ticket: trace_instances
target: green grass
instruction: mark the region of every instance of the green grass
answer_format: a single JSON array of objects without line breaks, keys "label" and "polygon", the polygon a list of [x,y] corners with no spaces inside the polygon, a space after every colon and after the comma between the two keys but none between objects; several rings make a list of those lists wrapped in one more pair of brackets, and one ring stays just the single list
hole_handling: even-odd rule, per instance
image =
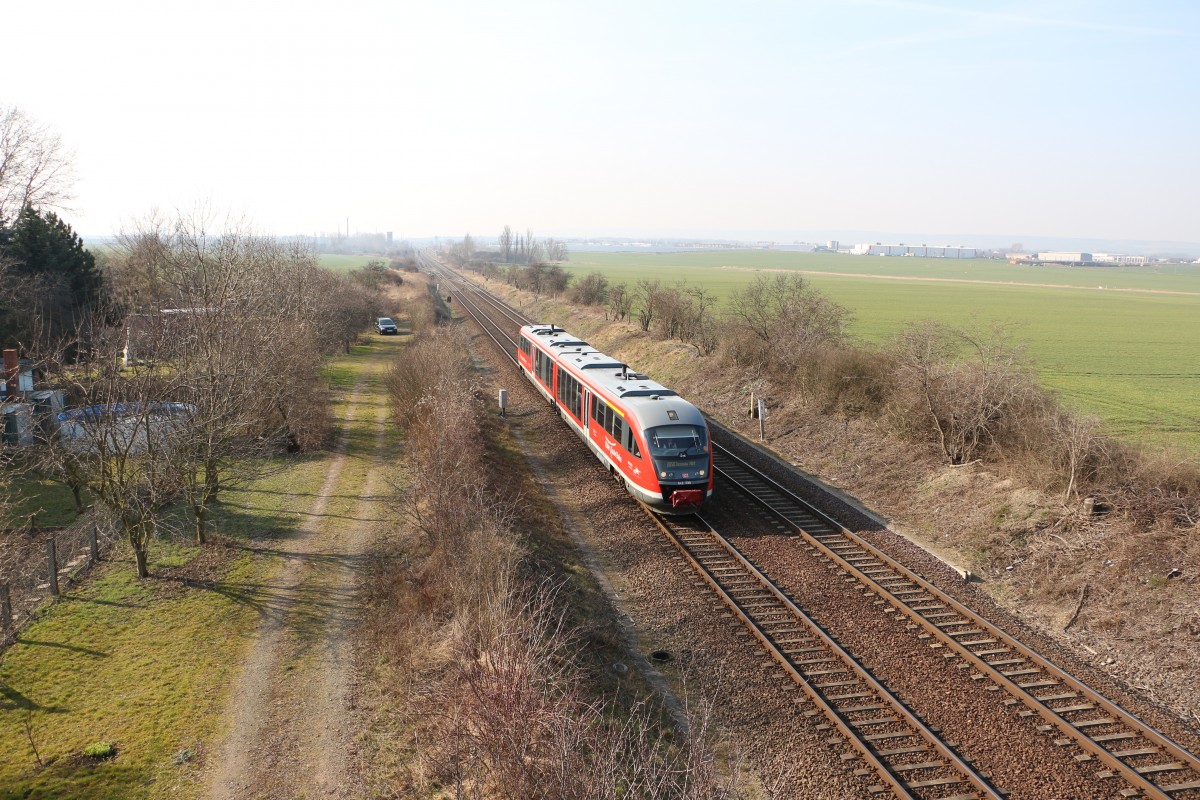
[{"label": "green grass", "polygon": [[[36,515],[38,527],[52,527],[69,525],[77,520],[73,495],[68,487],[58,482],[32,477],[23,477],[13,482],[10,487],[11,497],[16,498],[10,516],[13,525],[24,525],[31,515]],[[83,505],[88,505],[91,501],[86,490],[83,495]]]},{"label": "green grass", "polygon": [[[222,586],[255,579],[258,566],[249,555],[235,558],[223,581],[211,590],[179,590],[179,586],[139,581],[126,564],[108,566],[100,577],[67,597],[21,635],[0,664],[0,740],[8,744],[0,752],[0,798],[112,798],[169,796],[189,766],[174,764],[174,754],[210,737],[233,662],[228,648],[249,634],[258,618],[254,610],[221,591]],[[114,742],[118,757],[98,764],[79,759],[84,747],[99,740]],[[186,547],[159,545],[154,569],[162,568],[164,559],[187,558]],[[38,769],[25,729],[27,720],[42,758],[51,763]]]},{"label": "green grass", "polygon": [[[192,798],[204,793],[200,763],[219,735],[225,707],[242,654],[277,593],[270,580],[325,478],[329,455],[278,458],[279,470],[246,486],[226,489],[215,521],[226,542],[201,549],[178,541],[155,541],[151,553],[151,579],[138,581],[128,558],[99,566],[93,578],[48,609],[0,659],[0,798]],[[366,457],[375,405],[365,404],[351,425],[351,460],[327,511],[332,514],[347,514],[358,499],[352,488],[364,481],[371,464]],[[334,362],[329,369],[341,385],[353,379],[380,345],[373,342]],[[116,757],[99,760],[82,755],[85,748],[98,742],[112,742]],[[200,580],[182,581],[171,574],[182,567],[199,570]],[[39,767],[25,730],[27,722],[45,767]],[[303,601],[292,618],[297,627],[306,625]],[[374,364],[377,381],[384,367]],[[323,624],[315,611],[312,626]]]},{"label": "green grass", "polygon": [[373,260],[382,260],[387,261],[387,259],[380,256],[330,254],[324,253],[317,256],[319,265],[327,269],[343,272],[348,272],[365,266]]},{"label": "green grass", "polygon": [[[1200,395],[1200,369],[1193,354],[1200,337],[1200,265],[1168,265],[1140,269],[1036,267],[991,261],[877,257],[757,251],[686,254],[573,254],[569,269],[582,274],[598,269],[615,281],[662,280],[667,286],[681,280],[707,287],[723,299],[765,270],[803,270],[817,288],[854,311],[852,333],[866,341],[881,341],[915,320],[936,319],[953,325],[997,321],[1012,325],[1016,339],[1026,345],[1044,384],[1059,394],[1068,405],[1101,417],[1118,435],[1171,443],[1200,452],[1200,415],[1193,399]],[[1016,283],[1052,284],[1048,286],[1012,285]]]}]

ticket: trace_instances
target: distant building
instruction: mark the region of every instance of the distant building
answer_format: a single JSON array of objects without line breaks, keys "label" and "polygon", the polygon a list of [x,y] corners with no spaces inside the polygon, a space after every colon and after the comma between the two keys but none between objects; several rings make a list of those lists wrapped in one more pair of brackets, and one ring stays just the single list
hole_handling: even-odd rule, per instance
[{"label": "distant building", "polygon": [[1091,253],[1081,252],[1047,251],[1047,252],[1037,252],[1036,260],[1040,262],[1051,263],[1074,264],[1084,264],[1093,262],[1093,256]]},{"label": "distant building", "polygon": [[895,245],[875,243],[877,244],[857,244],[852,247],[849,253],[859,255],[925,257],[938,258],[971,259],[978,257],[976,248],[946,246],[910,245],[901,244]]},{"label": "distant building", "polygon": [[1149,259],[1144,256],[1138,256],[1121,254],[1099,253],[1095,253],[1093,257],[1095,262],[1103,264],[1132,265],[1132,266],[1149,264]]}]

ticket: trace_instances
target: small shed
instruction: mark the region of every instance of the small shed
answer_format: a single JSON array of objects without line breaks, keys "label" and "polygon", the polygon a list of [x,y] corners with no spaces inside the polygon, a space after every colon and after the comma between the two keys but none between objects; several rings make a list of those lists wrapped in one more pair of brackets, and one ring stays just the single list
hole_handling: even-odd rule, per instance
[{"label": "small shed", "polygon": [[12,402],[0,405],[0,415],[3,421],[3,444],[7,446],[22,446],[34,444],[36,440],[34,418],[34,407],[32,403]]}]

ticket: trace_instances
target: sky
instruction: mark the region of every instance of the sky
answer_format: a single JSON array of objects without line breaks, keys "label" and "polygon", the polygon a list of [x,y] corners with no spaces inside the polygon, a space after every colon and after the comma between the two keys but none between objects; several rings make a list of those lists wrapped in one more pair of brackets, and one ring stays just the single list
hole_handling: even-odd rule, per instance
[{"label": "sky", "polygon": [[152,211],[242,217],[263,234],[296,234],[388,231],[402,237],[497,234],[505,224],[551,236],[677,236],[791,239],[849,230],[1199,242],[1200,133],[1200,2],[1071,1],[1003,2],[878,0],[525,2],[369,0],[61,0],[6,6],[0,31],[0,107],[15,105],[59,133],[76,158],[75,197],[64,217],[89,237],[134,230]]}]

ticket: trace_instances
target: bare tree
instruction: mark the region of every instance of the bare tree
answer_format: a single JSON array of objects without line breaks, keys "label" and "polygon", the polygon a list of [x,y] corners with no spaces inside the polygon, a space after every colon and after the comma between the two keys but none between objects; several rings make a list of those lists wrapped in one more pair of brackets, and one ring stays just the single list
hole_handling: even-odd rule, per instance
[{"label": "bare tree", "polygon": [[949,329],[932,321],[909,327],[895,338],[893,345],[902,377],[907,379],[912,389],[909,393],[937,438],[939,445],[951,464],[964,464],[990,449],[995,451],[1006,437],[1013,438],[1018,427],[1037,415],[1019,413],[1024,409],[1045,404],[1045,398],[1036,385],[1022,351],[1011,343],[1003,325],[988,330],[968,329]]},{"label": "bare tree", "polygon": [[685,287],[683,290],[690,299],[689,309],[690,313],[683,326],[679,336],[682,341],[695,347],[699,355],[711,355],[719,345],[718,326],[713,313],[716,303],[716,297],[708,290],[702,287]]},{"label": "bare tree", "polygon": [[37,208],[60,208],[70,197],[69,192],[73,177],[72,157],[64,148],[60,137],[47,126],[38,124],[15,106],[0,109],[0,222],[11,220],[27,205]]},{"label": "bare tree", "polygon": [[509,225],[505,225],[503,230],[499,238],[499,244],[505,263],[512,263],[514,247],[514,233]]},{"label": "bare tree", "polygon": [[173,375],[154,366],[137,366],[130,370],[121,371],[118,360],[120,336],[104,337],[105,348],[89,370],[67,369],[58,361],[55,382],[83,401],[47,438],[47,455],[62,460],[61,472],[79,476],[96,502],[98,512],[113,522],[133,552],[138,577],[148,577],[149,548],[164,518],[164,512],[182,493],[184,478],[174,453],[180,428],[191,410],[186,404],[163,401],[173,394]]},{"label": "bare tree", "polygon": [[734,293],[728,304],[731,355],[737,362],[787,372],[793,371],[802,365],[807,354],[819,346],[840,344],[844,339],[850,311],[827,298],[815,289],[800,274],[780,274],[771,278],[759,276],[749,285]]},{"label": "bare tree", "polygon": [[634,296],[626,284],[623,282],[610,287],[608,294],[608,308],[614,319],[620,321],[625,319],[631,312],[634,300]]},{"label": "bare tree", "polygon": [[565,243],[552,238],[549,238],[544,241],[544,247],[545,257],[548,261],[555,262],[567,261],[569,257],[569,252]]},{"label": "bare tree", "polygon": [[202,213],[169,222],[151,218],[138,232],[122,236],[117,255],[134,275],[124,282],[127,287],[152,274],[154,282],[143,289],[148,300],[129,326],[161,333],[152,356],[168,365],[177,380],[173,396],[194,409],[180,428],[172,454],[184,479],[179,491],[193,517],[197,543],[206,541],[210,512],[222,486],[260,476],[274,464],[263,457],[285,445],[302,450],[317,444],[327,424],[324,397],[316,375],[321,355],[350,348],[379,304],[379,293],[354,276],[319,269],[308,251],[256,235],[234,222],[218,232],[210,232]]},{"label": "bare tree", "polygon": [[649,331],[660,308],[662,288],[659,280],[639,280],[634,294],[634,298],[638,308],[638,320],[642,331]]}]

